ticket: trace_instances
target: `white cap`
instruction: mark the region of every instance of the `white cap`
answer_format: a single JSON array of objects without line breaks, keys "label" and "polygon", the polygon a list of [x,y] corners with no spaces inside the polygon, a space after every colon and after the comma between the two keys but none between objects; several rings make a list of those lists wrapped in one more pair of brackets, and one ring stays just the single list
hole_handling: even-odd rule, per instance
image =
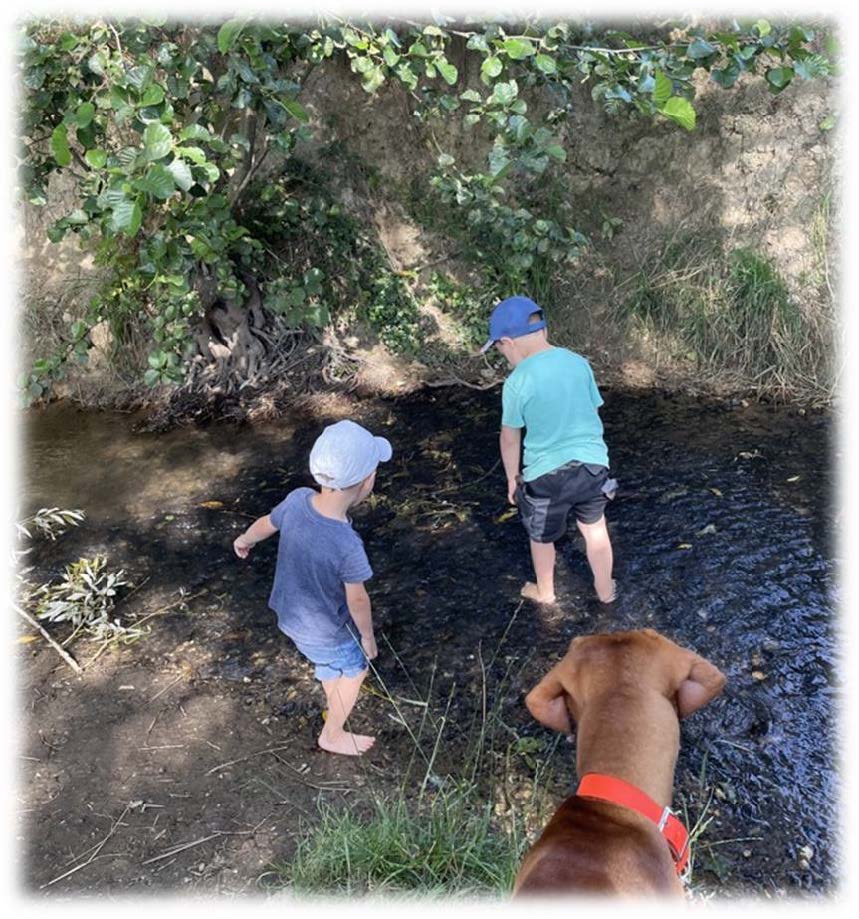
[{"label": "white cap", "polygon": [[351,420],[343,420],[326,427],[314,443],[309,460],[311,474],[320,485],[334,489],[345,489],[357,484],[371,474],[380,462],[387,462],[392,457],[392,447],[387,439],[373,435],[367,430]]}]

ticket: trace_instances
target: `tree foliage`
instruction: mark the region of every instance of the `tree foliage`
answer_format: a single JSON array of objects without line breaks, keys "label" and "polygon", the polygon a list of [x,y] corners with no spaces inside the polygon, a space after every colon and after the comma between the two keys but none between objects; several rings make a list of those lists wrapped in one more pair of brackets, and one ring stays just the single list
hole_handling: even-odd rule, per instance
[{"label": "tree foliage", "polygon": [[[133,315],[149,324],[153,345],[144,379],[150,384],[182,381],[186,362],[201,346],[195,330],[216,301],[243,304],[249,276],[264,276],[263,307],[310,328],[323,326],[339,306],[333,288],[324,303],[325,269],[320,265],[281,266],[279,275],[271,277],[258,200],[245,207],[263,166],[277,155],[289,162],[300,142],[313,142],[310,119],[301,98],[310,73],[327,61],[343,60],[369,95],[391,85],[406,93],[414,114],[437,153],[437,167],[428,190],[455,211],[477,257],[490,252],[505,269],[504,284],[526,284],[529,273],[576,257],[586,240],[570,218],[517,205],[522,189],[535,187],[567,156],[563,131],[577,83],[586,83],[596,104],[610,114],[655,118],[692,132],[696,122],[694,76],[703,68],[720,87],[731,88],[743,73],[761,74],[772,93],[782,92],[795,79],[812,79],[832,72],[814,31],[801,25],[738,21],[717,30],[677,27],[644,35],[567,23],[457,27],[448,24],[375,24],[324,20],[307,26],[239,18],[214,25],[191,25],[150,19],[82,22],[34,20],[21,29],[17,61],[24,90],[20,124],[20,185],[24,199],[37,206],[47,203],[49,176],[58,171],[73,179],[78,204],[48,228],[53,243],[73,234],[94,252],[108,279],[70,331],[66,350],[38,361],[23,383],[35,399],[43,394],[71,356],[86,359],[90,328],[97,322]],[[440,119],[460,119],[466,128],[483,125],[490,139],[485,171],[466,175],[435,137]],[[381,282],[366,312],[383,330],[392,321]],[[454,61],[460,59],[463,52],[476,79],[466,82]],[[528,105],[535,98],[551,100],[547,112],[535,117]],[[293,218],[311,219],[294,199]]]}]

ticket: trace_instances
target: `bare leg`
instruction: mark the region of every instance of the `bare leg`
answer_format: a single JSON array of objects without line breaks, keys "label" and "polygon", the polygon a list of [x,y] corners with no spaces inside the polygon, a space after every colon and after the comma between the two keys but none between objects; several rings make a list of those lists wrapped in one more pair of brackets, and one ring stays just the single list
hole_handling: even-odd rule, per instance
[{"label": "bare leg", "polygon": [[541,543],[530,540],[531,553],[536,577],[536,584],[532,582],[527,582],[522,589],[521,596],[538,602],[551,604],[555,602],[554,581],[554,570],[556,554],[554,543]]},{"label": "bare leg", "polygon": [[585,540],[587,558],[594,577],[594,585],[598,598],[605,603],[613,602],[615,595],[615,583],[612,578],[613,556],[610,540],[606,525],[605,516],[593,524],[586,524],[577,521],[578,528]]},{"label": "bare leg", "polygon": [[368,671],[366,670],[353,677],[342,676],[330,681],[322,681],[328,705],[328,715],[318,741],[320,747],[330,752],[356,756],[365,752],[375,743],[375,738],[371,736],[354,734],[344,730],[345,723],[357,699],[359,691]]}]

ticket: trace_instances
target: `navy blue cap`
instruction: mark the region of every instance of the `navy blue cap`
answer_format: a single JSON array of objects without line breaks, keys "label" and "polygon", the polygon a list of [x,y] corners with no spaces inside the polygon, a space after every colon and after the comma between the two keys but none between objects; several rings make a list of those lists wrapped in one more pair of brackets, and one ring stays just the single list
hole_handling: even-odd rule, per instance
[{"label": "navy blue cap", "polygon": [[[489,339],[481,349],[481,353],[485,352],[498,340],[504,337],[515,338],[546,328],[546,322],[543,316],[543,310],[533,301],[526,297],[516,295],[502,301],[494,308],[489,321]],[[529,317],[536,312],[541,316],[538,322],[529,322]]]}]

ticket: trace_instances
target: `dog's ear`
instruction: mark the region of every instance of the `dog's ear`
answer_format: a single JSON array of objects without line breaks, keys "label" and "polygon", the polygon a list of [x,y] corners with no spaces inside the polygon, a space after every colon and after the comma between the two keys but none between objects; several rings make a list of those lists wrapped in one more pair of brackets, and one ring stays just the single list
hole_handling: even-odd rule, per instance
[{"label": "dog's ear", "polygon": [[707,704],[721,692],[726,682],[726,677],[715,665],[693,652],[687,652],[687,659],[684,663],[685,676],[681,679],[676,694],[676,700],[679,717],[684,718],[690,715]]},{"label": "dog's ear", "polygon": [[550,729],[567,734],[573,731],[567,704],[567,692],[562,676],[562,663],[569,671],[569,664],[562,662],[555,665],[527,695],[525,701],[527,709],[535,719]]}]

